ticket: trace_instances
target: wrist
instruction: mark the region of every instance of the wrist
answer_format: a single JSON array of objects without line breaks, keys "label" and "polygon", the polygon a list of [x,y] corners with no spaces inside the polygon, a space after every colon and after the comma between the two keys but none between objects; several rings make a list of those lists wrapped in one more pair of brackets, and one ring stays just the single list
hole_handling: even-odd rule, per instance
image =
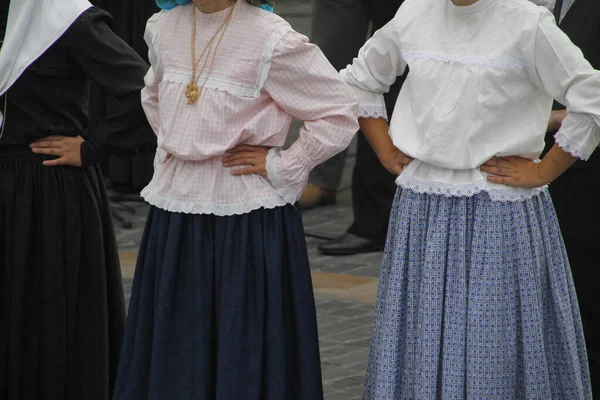
[{"label": "wrist", "polygon": [[395,151],[397,150],[393,145],[389,148],[381,149],[376,153],[379,160],[382,164],[393,159]]},{"label": "wrist", "polygon": [[543,166],[541,162],[535,164],[536,172],[536,177],[537,177],[535,186],[538,187],[544,186],[550,183],[555,178],[549,172],[547,168],[544,168],[544,164]]}]

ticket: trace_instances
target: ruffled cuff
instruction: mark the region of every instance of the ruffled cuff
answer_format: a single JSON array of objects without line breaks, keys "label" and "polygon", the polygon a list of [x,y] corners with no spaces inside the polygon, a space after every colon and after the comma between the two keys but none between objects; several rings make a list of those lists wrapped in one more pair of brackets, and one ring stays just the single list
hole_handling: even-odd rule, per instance
[{"label": "ruffled cuff", "polygon": [[289,204],[294,204],[299,198],[303,189],[307,184],[310,168],[307,164],[305,156],[301,150],[297,150],[293,148],[283,151],[279,148],[273,148],[268,151],[266,162],[267,177],[280,196]]},{"label": "ruffled cuff", "polygon": [[593,118],[586,114],[574,113],[569,113],[564,120],[560,129],[555,136],[555,143],[559,146],[566,152],[585,161],[589,158],[600,143],[600,126],[597,125]]},{"label": "ruffled cuff", "polygon": [[367,91],[355,86],[348,82],[346,78],[347,70],[341,70],[340,74],[344,80],[348,83],[353,90],[358,100],[358,108],[357,117],[362,118],[375,118],[373,119],[381,118],[388,120],[387,110],[383,94]]},{"label": "ruffled cuff", "polygon": [[365,91],[357,87],[353,87],[359,103],[357,116],[360,118],[375,118],[373,119],[382,118],[388,121],[386,106],[383,94],[379,94],[371,92]]},{"label": "ruffled cuff", "polygon": [[388,120],[387,112],[383,94],[379,94],[362,90],[361,88],[352,87],[357,97],[359,103],[357,116],[360,118],[375,118],[373,119],[381,118]]}]

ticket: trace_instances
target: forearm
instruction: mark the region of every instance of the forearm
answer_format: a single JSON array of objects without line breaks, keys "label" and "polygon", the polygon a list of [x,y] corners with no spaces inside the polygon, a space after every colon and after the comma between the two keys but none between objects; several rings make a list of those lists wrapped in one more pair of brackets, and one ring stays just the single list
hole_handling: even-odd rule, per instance
[{"label": "forearm", "polygon": [[553,147],[540,162],[538,168],[544,185],[553,181],[563,173],[579,159],[562,150],[558,145],[554,145]]},{"label": "forearm", "polygon": [[563,121],[567,114],[567,110],[553,110],[551,114],[551,115],[547,129],[547,132],[555,132],[559,130],[561,126]]},{"label": "forearm", "polygon": [[139,90],[121,98],[108,97],[108,115],[97,122],[89,132],[89,137],[96,141],[98,145],[107,146],[114,149],[132,153],[151,147],[156,147],[156,136],[142,107]]},{"label": "forearm", "polygon": [[382,118],[359,118],[359,123],[361,130],[380,160],[384,159],[394,151],[394,146],[391,138],[389,134],[389,126],[386,120]]}]

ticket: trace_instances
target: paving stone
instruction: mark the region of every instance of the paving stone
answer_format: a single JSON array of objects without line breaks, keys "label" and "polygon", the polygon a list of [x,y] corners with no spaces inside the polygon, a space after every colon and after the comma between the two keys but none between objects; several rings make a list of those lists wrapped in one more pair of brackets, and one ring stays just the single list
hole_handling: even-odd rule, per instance
[{"label": "paving stone", "polygon": [[325,400],[360,400],[362,397],[362,390],[357,394],[351,391],[339,391],[332,393],[326,393],[325,398]]},{"label": "paving stone", "polygon": [[[356,347],[360,347],[369,348],[371,343],[372,333],[367,334],[369,335],[361,339],[351,340],[345,342],[346,345]],[[368,332],[372,332],[371,328]]]},{"label": "paving stone", "polygon": [[364,375],[352,375],[354,376],[349,376],[338,379],[328,384],[328,389],[335,391],[338,390],[343,390],[348,392],[356,390],[362,390],[363,385],[364,381]]}]

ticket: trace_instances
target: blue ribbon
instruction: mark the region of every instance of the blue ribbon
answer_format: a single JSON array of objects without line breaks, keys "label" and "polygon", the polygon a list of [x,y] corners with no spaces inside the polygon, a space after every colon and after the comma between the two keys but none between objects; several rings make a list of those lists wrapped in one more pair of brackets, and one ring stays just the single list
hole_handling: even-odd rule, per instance
[{"label": "blue ribbon", "polygon": [[[187,4],[191,2],[190,0],[155,0],[159,8],[162,9],[166,10],[175,8],[176,6],[183,5]],[[263,4],[259,6],[258,7],[267,11],[272,12],[274,11],[272,6],[265,4]]]}]

